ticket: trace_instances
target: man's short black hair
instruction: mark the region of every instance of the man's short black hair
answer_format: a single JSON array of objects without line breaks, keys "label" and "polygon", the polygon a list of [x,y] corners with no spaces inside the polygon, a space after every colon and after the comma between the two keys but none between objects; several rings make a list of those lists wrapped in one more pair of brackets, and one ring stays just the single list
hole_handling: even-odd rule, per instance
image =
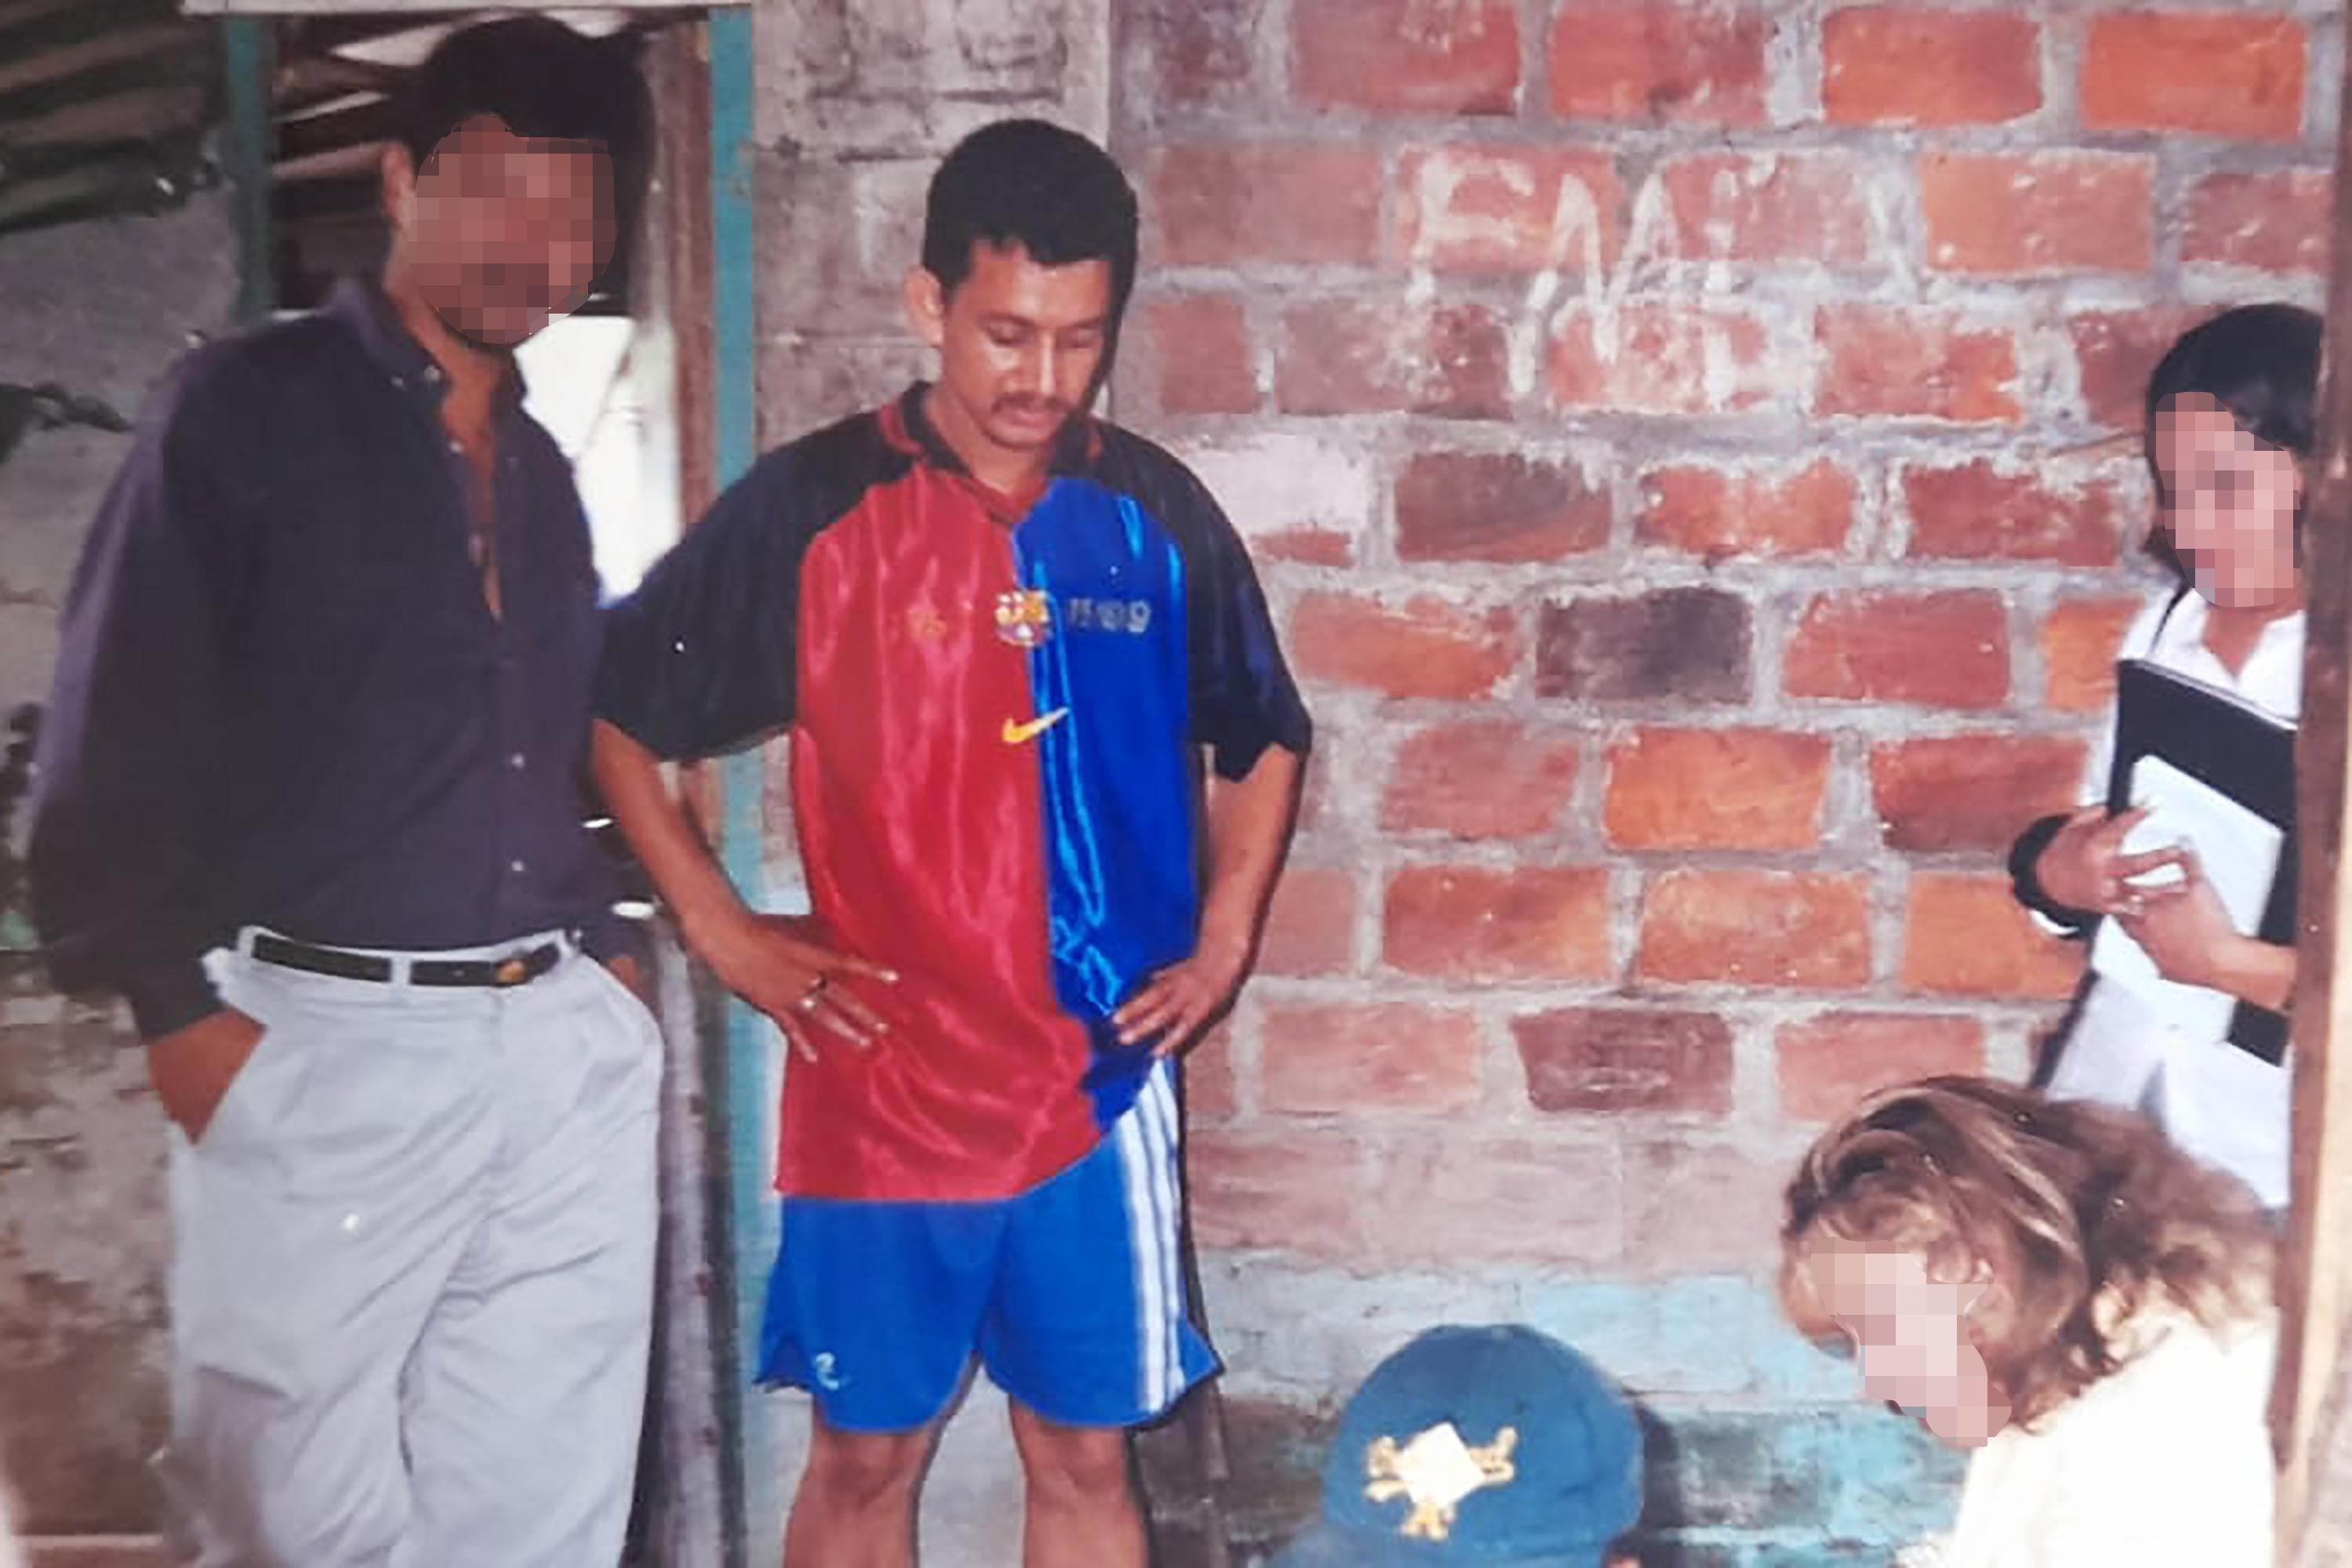
[{"label": "man's short black hair", "polygon": [[483,115],[496,116],[518,137],[600,143],[612,158],[617,235],[625,245],[643,201],[651,161],[653,130],[650,100],[636,64],[637,39],[629,34],[593,39],[549,17],[523,16],[475,25],[448,33],[403,84],[395,96],[396,135],[420,170],[437,145],[462,123]]},{"label": "man's short black hair", "polygon": [[[2150,376],[2145,397],[2144,452],[2159,501],[2165,499],[2163,476],[2156,465],[2158,416],[2168,400],[2185,394],[2200,394],[2220,402],[2242,430],[2305,461],[2315,456],[2325,323],[2317,313],[2286,303],[2263,303],[2229,310],[2189,331],[2171,346]],[[2147,552],[2186,582],[2189,575],[2172,548],[2168,530],[2159,527],[2149,533]]]},{"label": "man's short black hair", "polygon": [[921,263],[950,294],[971,275],[977,244],[1006,248],[1016,244],[1041,266],[1057,267],[1104,259],[1112,267],[1112,321],[1122,316],[1138,271],[1139,224],[1137,195],[1110,155],[1086,137],[1041,120],[1000,121],[968,136],[943,161],[929,186]]}]

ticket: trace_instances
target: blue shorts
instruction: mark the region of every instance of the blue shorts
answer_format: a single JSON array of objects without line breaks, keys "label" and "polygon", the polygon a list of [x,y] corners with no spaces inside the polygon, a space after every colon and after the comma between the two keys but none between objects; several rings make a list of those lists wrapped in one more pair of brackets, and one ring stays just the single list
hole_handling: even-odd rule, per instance
[{"label": "blue shorts", "polygon": [[1019,1404],[1063,1426],[1131,1427],[1163,1416],[1193,1384],[1218,1370],[1213,1353],[1191,1319],[1180,1245],[1181,1161],[1173,1068],[1160,1064],[1135,1102],[1085,1160],[1032,1191],[1001,1202],[928,1204],[785,1199],[781,1243],[769,1289],[759,1376],[763,1384],[809,1389],[828,1425],[847,1432],[899,1433],[927,1427],[943,1415],[960,1390],[975,1352],[991,1380]]}]

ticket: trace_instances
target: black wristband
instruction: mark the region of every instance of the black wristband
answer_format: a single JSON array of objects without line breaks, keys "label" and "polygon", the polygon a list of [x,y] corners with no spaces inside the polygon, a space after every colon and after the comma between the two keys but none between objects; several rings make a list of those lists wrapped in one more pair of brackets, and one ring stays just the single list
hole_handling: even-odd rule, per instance
[{"label": "black wristband", "polygon": [[2028,826],[2012,845],[2008,862],[2013,895],[2021,905],[2067,929],[2072,935],[2081,935],[2098,920],[2096,913],[2062,905],[2051,898],[2041,884],[2035,868],[2041,857],[2069,819],[2063,812],[2040,818]]}]

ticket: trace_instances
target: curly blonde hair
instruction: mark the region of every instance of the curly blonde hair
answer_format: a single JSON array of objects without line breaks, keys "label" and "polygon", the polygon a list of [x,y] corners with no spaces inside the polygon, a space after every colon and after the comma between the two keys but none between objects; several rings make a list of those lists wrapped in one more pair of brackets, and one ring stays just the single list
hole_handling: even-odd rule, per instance
[{"label": "curly blonde hair", "polygon": [[[1915,1252],[1935,1268],[1989,1266],[2014,1308],[2009,1331],[1979,1348],[2020,1424],[2027,1426],[2117,1369],[2126,1358],[2116,1331],[2143,1308],[2168,1302],[2212,1328],[2258,1313],[2271,1302],[2276,1250],[2269,1219],[2243,1184],[2182,1154],[2145,1118],[2097,1104],[2053,1100],[2034,1091],[1976,1077],[1939,1077],[1874,1093],[1814,1143],[1788,1188],[1783,1256],[1793,1265],[1811,1241],[1824,1237]],[[1800,1302],[1794,1268],[1782,1276],[1792,1318],[1818,1317],[1818,1304]]]}]

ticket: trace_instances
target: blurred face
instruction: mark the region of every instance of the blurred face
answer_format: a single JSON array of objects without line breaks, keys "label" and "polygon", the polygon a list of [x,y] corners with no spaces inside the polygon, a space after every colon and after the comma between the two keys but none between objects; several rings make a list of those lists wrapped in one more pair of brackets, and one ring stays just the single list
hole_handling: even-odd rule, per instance
[{"label": "blurred face", "polygon": [[1993,1388],[1977,1341],[1998,1332],[1997,1302],[1987,1280],[1944,1281],[1932,1277],[1926,1259],[1915,1252],[1868,1247],[1835,1237],[1818,1237],[1808,1245],[1791,1272],[1793,1290],[1854,1344],[1862,1366],[1864,1396],[1915,1415],[1940,1439],[1954,1447],[1979,1448],[2008,1422],[2009,1407]]},{"label": "blurred face", "polygon": [[908,281],[908,308],[918,332],[940,354],[940,411],[950,439],[977,440],[988,457],[1043,459],[1066,424],[1087,405],[1106,360],[1112,327],[1113,271],[1109,261],[1097,259],[1053,268],[1037,264],[1019,245],[1004,247],[976,245],[971,274],[949,294],[929,273],[918,268]]},{"label": "blurred face", "polygon": [[2166,401],[2158,412],[2154,444],[2156,462],[2165,489],[2164,518],[2177,552],[2190,570],[2197,591],[2219,607],[2260,610],[2291,599],[2296,593],[2294,518],[2301,493],[2301,472],[2293,454],[2266,445],[2240,427],[2223,405],[2203,394],[2184,394]]},{"label": "blurred face", "polygon": [[463,123],[437,146],[420,169],[411,167],[404,149],[385,154],[385,194],[404,266],[422,298],[454,332],[480,349],[509,350],[583,303],[613,254],[616,232],[611,158],[596,144],[520,137],[494,117],[481,117]]}]

